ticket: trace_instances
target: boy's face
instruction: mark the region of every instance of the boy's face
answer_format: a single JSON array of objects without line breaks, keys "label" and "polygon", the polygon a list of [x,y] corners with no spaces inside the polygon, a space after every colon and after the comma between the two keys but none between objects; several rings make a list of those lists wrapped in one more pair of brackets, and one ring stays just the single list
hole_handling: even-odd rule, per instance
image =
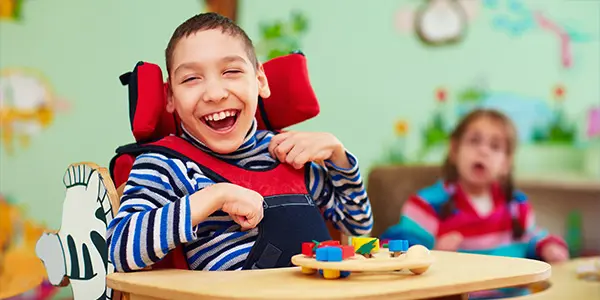
[{"label": "boy's face", "polygon": [[221,154],[225,154],[233,152],[239,148],[251,126],[257,106],[257,100],[259,95],[265,98],[270,96],[267,80],[261,65],[257,70],[246,54],[244,44],[240,38],[223,33],[218,29],[197,32],[179,40],[173,52],[171,70],[169,77],[170,89],[167,102],[167,110],[171,112],[176,111],[188,131],[212,150]]}]

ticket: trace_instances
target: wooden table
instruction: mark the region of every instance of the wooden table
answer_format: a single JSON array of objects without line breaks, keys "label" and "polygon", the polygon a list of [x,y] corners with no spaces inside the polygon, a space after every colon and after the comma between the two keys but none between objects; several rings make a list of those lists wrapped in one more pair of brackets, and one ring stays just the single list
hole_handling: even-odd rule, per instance
[{"label": "wooden table", "polygon": [[106,278],[108,286],[129,296],[131,300],[188,299],[328,299],[421,299],[441,297],[448,299],[463,299],[464,294],[474,291],[527,284],[548,279],[551,274],[550,265],[540,261],[493,256],[448,252],[432,251],[435,261],[431,268],[423,275],[413,275],[407,272],[393,273],[353,273],[347,279],[326,280],[315,275],[303,275],[298,268],[289,268],[265,270],[214,272],[179,270],[144,271],[132,273],[113,273]]},{"label": "wooden table", "polygon": [[600,299],[600,282],[596,281],[589,281],[577,278],[576,269],[583,264],[590,263],[594,260],[600,259],[600,257],[593,258],[578,258],[564,263],[552,265],[552,274],[549,280],[549,288],[531,295],[512,298],[511,300],[516,300],[559,299],[596,300]]}]

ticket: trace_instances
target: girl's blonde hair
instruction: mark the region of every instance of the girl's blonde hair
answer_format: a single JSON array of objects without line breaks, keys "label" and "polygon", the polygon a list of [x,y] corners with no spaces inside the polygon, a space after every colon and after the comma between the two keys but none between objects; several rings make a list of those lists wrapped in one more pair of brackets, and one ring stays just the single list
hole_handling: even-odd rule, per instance
[{"label": "girl's blonde hair", "polygon": [[[506,143],[506,153],[512,160],[516,147],[517,139],[515,126],[511,120],[504,114],[497,110],[491,109],[476,109],[471,112],[462,119],[450,135],[450,149],[442,167],[442,175],[445,180],[450,183],[457,183],[459,175],[457,168],[451,156],[454,147],[458,147],[460,141],[470,125],[475,121],[483,118],[487,118],[495,122],[504,128]],[[506,198],[506,203],[509,204],[513,199],[514,186],[512,172],[512,166],[506,177],[501,179],[502,190]],[[518,221],[517,216],[513,215],[512,222],[513,238],[520,239],[524,233],[524,228]],[[441,218],[444,219],[450,216],[455,208],[455,202],[452,197],[443,206],[441,212]]]}]

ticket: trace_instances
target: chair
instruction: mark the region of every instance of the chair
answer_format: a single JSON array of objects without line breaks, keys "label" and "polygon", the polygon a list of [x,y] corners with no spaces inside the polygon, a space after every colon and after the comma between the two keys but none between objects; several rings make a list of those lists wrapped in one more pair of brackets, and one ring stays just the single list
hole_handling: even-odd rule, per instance
[{"label": "chair", "polygon": [[[63,177],[63,182],[66,188],[61,225],[59,231],[43,233],[36,245],[36,254],[44,263],[50,282],[57,286],[72,286],[74,299],[121,299],[119,293],[111,291],[106,285],[106,276],[115,270],[109,259],[106,237],[107,226],[118,211],[121,194],[135,158],[133,155],[117,153],[111,161],[108,170],[93,163],[77,163],[69,166]],[[301,53],[294,53],[267,61],[264,65],[271,90],[271,97],[259,100],[256,118],[260,129],[280,130],[316,116],[319,112],[319,105],[309,80],[305,56]],[[146,62],[139,62],[132,71],[120,76],[121,83],[128,86],[129,96],[129,112],[131,128],[136,143],[144,143],[156,140],[171,134],[181,133],[178,116],[166,113],[166,85],[163,81],[161,69],[157,65]],[[183,255],[182,251],[171,251],[171,253],[152,268],[187,268],[187,264],[182,265]],[[334,237],[341,235],[337,232],[332,232]]]}]

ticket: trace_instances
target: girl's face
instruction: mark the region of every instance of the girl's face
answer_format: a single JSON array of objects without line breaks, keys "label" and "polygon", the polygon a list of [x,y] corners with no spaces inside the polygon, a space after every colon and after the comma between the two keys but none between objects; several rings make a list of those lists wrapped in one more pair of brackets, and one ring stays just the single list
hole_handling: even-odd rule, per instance
[{"label": "girl's face", "polygon": [[473,187],[482,188],[488,186],[510,172],[511,158],[508,154],[508,137],[504,126],[498,121],[486,117],[482,117],[471,122],[467,127],[461,138],[452,145],[452,158],[456,166],[461,181]]}]

